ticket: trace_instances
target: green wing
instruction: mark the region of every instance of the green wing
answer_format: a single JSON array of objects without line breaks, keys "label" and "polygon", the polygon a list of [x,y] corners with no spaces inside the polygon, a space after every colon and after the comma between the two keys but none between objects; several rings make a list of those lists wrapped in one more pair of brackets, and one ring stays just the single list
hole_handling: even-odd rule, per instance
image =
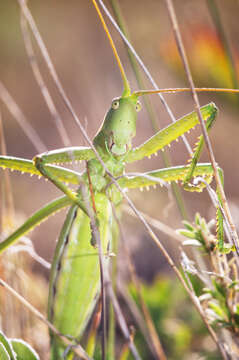
[{"label": "green wing", "polygon": [[[72,206],[68,214],[62,230],[60,236],[55,253],[51,271],[49,296],[48,311],[48,316],[50,320],[54,325],[62,334],[71,336],[78,339],[83,332],[87,324],[97,302],[100,290],[100,275],[98,253],[98,249],[91,245],[91,236],[90,221],[87,215],[76,206]],[[105,195],[98,193],[95,197],[98,217],[100,226],[100,234],[103,247],[105,261],[108,262],[108,252],[111,240],[112,226],[112,212],[111,205]],[[52,338],[52,359],[61,359],[63,348],[57,339]]]}]

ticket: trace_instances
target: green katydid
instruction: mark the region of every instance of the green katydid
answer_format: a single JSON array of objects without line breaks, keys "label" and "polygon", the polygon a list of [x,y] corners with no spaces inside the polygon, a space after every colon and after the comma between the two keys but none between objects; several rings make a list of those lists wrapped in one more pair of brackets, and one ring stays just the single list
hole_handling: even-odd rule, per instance
[{"label": "green katydid", "polygon": [[[54,256],[51,272],[50,282],[48,316],[51,321],[61,333],[80,339],[96,304],[100,289],[100,276],[98,250],[92,243],[90,221],[81,191],[73,192],[65,183],[78,185],[82,183],[86,186],[90,200],[89,181],[87,172],[80,174],[72,170],[64,169],[56,164],[68,163],[74,160],[86,160],[93,189],[96,206],[100,234],[104,255],[104,260],[108,262],[112,230],[112,213],[111,202],[117,205],[122,201],[122,195],[111,183],[111,179],[98,159],[91,147],[72,147],[48,152],[35,157],[32,161],[13,157],[0,156],[0,167],[43,176],[51,181],[64,192],[65,196],[55,200],[37,212],[18,229],[0,244],[0,253],[46,218],[60,209],[67,206],[71,206],[61,232]],[[175,123],[160,131],[139,147],[132,149],[132,140],[136,133],[136,127],[137,113],[140,109],[139,97],[151,91],[142,91],[131,93],[128,82],[124,80],[125,88],[121,97],[114,99],[99,131],[93,141],[94,146],[106,167],[115,178],[119,177],[118,184],[124,189],[145,187],[157,184],[160,179],[167,182],[176,181],[181,181],[186,190],[201,191],[205,184],[195,186],[190,184],[191,176],[203,176],[209,184],[213,175],[211,164],[197,164],[201,149],[201,141],[190,165],[157,170],[138,176],[123,176],[126,164],[139,160],[156,153],[161,150],[193,127],[199,122],[195,112],[185,116]],[[200,109],[209,129],[215,118],[217,111],[215,105],[211,103]],[[62,344],[53,338],[52,343],[52,357],[57,360],[62,354]]]},{"label": "green katydid", "polygon": [[[80,179],[88,184],[86,173],[80,175],[71,170],[48,164],[70,162],[72,157],[76,160],[87,160],[90,171],[90,175],[94,191],[102,243],[106,259],[111,237],[112,213],[110,201],[108,197],[117,204],[121,201],[121,194],[111,185],[107,195],[106,190],[111,181],[99,162],[95,157],[92,148],[70,148],[50,152],[37,157],[32,161],[10,157],[0,156],[0,166],[33,174],[43,174],[60,187],[68,195],[54,201],[36,213],[17,230],[0,244],[0,252],[5,249],[43,220],[61,208],[71,205],[75,201],[68,214],[59,238],[52,266],[49,297],[49,318],[62,333],[76,337],[81,336],[95,305],[99,291],[99,269],[97,253],[97,249],[91,245],[91,235],[90,222],[80,194],[73,193],[63,182],[78,184]],[[101,129],[94,140],[94,144],[105,163],[115,177],[123,175],[125,164],[154,154],[189,129],[196,125],[198,121],[195,111],[159,132],[142,145],[135,149],[131,149],[131,141],[135,132],[138,103],[134,93],[114,100]],[[181,166],[172,168],[156,170],[146,173],[151,177],[140,176],[122,177],[118,181],[122,188],[138,188],[157,184],[159,179],[169,182],[174,181],[184,181],[190,166]],[[209,183],[214,171],[209,164],[197,164],[194,170],[193,176],[206,176]],[[215,118],[217,110],[214,104],[208,104],[201,109],[204,118],[211,122]],[[189,187],[187,182],[187,188],[196,191],[200,191],[201,187]],[[77,303],[77,296],[81,300]]]}]

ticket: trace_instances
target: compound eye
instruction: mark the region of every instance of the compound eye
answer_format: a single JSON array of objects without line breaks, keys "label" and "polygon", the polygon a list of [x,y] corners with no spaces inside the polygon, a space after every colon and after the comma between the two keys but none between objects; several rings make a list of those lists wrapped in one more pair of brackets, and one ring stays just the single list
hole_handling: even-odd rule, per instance
[{"label": "compound eye", "polygon": [[142,106],[140,102],[141,101],[137,101],[136,106],[136,111],[139,112],[141,110]]},{"label": "compound eye", "polygon": [[116,110],[117,109],[119,108],[119,100],[114,100],[112,104],[112,109]]}]

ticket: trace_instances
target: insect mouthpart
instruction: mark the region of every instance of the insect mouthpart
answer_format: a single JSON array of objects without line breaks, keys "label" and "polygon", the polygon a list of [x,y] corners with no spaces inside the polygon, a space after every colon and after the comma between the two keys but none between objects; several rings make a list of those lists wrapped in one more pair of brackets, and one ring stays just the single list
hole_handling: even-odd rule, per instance
[{"label": "insect mouthpart", "polygon": [[128,144],[126,144],[118,146],[117,144],[113,143],[112,144],[110,148],[111,153],[116,156],[120,156],[126,154],[128,152],[129,148]]},{"label": "insect mouthpart", "polygon": [[121,142],[120,144],[119,141],[115,141],[113,134],[113,132],[112,131],[108,140],[108,148],[111,153],[115,156],[120,156],[124,155],[129,151],[130,147],[127,143],[125,144]]}]

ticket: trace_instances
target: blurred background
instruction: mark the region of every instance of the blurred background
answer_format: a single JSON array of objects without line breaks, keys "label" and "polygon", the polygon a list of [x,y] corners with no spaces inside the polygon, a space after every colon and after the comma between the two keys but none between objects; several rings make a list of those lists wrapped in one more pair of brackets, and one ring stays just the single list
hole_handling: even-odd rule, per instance
[{"label": "blurred background", "polygon": [[[113,98],[122,94],[122,83],[117,66],[107,39],[94,9],[90,1],[75,1],[52,0],[50,1],[29,1],[29,6],[66,92],[69,97],[78,116],[92,139],[97,131]],[[229,2],[215,1],[219,10],[224,31],[231,55],[232,68],[222,39],[215,26],[207,1],[182,1],[174,1],[180,25],[196,86],[225,87],[236,87],[239,80],[239,32],[238,19],[239,3],[235,0]],[[63,145],[32,72],[25,49],[20,26],[20,14],[17,1],[0,1],[0,79],[43,141],[48,150],[61,148]],[[160,88],[179,87],[188,86],[177,51],[164,1],[146,0],[121,0],[120,4],[128,29],[132,43],[150,71]],[[214,100],[219,109],[217,121],[210,135],[217,162],[224,170],[225,178],[225,190],[236,224],[239,225],[238,214],[239,197],[238,192],[239,168],[236,163],[239,156],[238,140],[239,128],[239,101],[237,95],[199,94],[201,106]],[[160,252],[152,242],[139,222],[124,213],[123,221],[127,243],[131,249],[139,276],[150,288],[145,293],[153,292],[150,302],[163,303],[156,294],[164,294],[164,299],[177,294],[180,304],[190,304],[182,290],[174,289],[170,279],[171,272]],[[42,180],[13,172],[11,178],[16,213],[26,218],[36,210],[60,194],[54,186]],[[176,229],[181,227],[182,217],[170,191],[159,187],[148,192],[131,191],[130,196],[139,209]],[[31,159],[37,152],[4,104],[0,102],[0,106],[7,146],[7,151],[9,155]],[[45,222],[31,233],[37,252],[50,262],[65,214],[63,211]],[[37,47],[34,42],[34,46],[43,76],[59,111],[73,145],[86,145],[84,138],[65,107],[55,88]],[[180,320],[175,320],[179,315],[173,306],[168,318],[166,310],[161,310],[165,317],[175,345],[177,336],[184,339],[185,358],[193,359],[192,354],[198,351],[192,331],[192,324],[187,326]],[[207,193],[200,194],[188,193],[184,191],[182,195],[188,217],[192,221],[197,211],[209,221],[215,214]],[[194,109],[190,94],[167,94],[165,98],[176,118],[180,117]],[[136,147],[153,135],[152,125],[145,110],[140,111],[137,127],[137,135],[133,142]],[[109,24],[111,31],[131,85],[133,90],[138,87],[123,44],[115,29]],[[162,157],[158,156],[135,163],[128,167],[127,171],[146,171],[164,167]],[[173,165],[185,164],[189,157],[181,140],[169,149]],[[153,95],[150,99],[156,111],[158,126],[163,127],[171,122],[157,95]],[[178,244],[173,240],[158,232],[159,237],[178,263]],[[40,274],[42,283],[48,276],[48,272],[34,262],[31,266],[34,273]],[[199,128],[187,135],[189,142],[193,146],[200,132]],[[192,309],[188,310],[182,305],[181,311],[192,323],[195,315]],[[204,344],[205,349],[214,350],[213,345],[204,333],[200,347]],[[170,355],[172,359],[182,358],[178,349]],[[203,333],[202,327],[198,318],[196,334]],[[161,328],[162,323],[157,312],[156,320]],[[208,161],[206,150],[202,157],[202,161]],[[146,80],[146,88],[153,88]],[[166,343],[170,348],[170,339],[166,338]],[[220,358],[214,352],[211,358]],[[1,171],[0,180],[4,179]],[[126,267],[119,264],[121,269]]]}]

